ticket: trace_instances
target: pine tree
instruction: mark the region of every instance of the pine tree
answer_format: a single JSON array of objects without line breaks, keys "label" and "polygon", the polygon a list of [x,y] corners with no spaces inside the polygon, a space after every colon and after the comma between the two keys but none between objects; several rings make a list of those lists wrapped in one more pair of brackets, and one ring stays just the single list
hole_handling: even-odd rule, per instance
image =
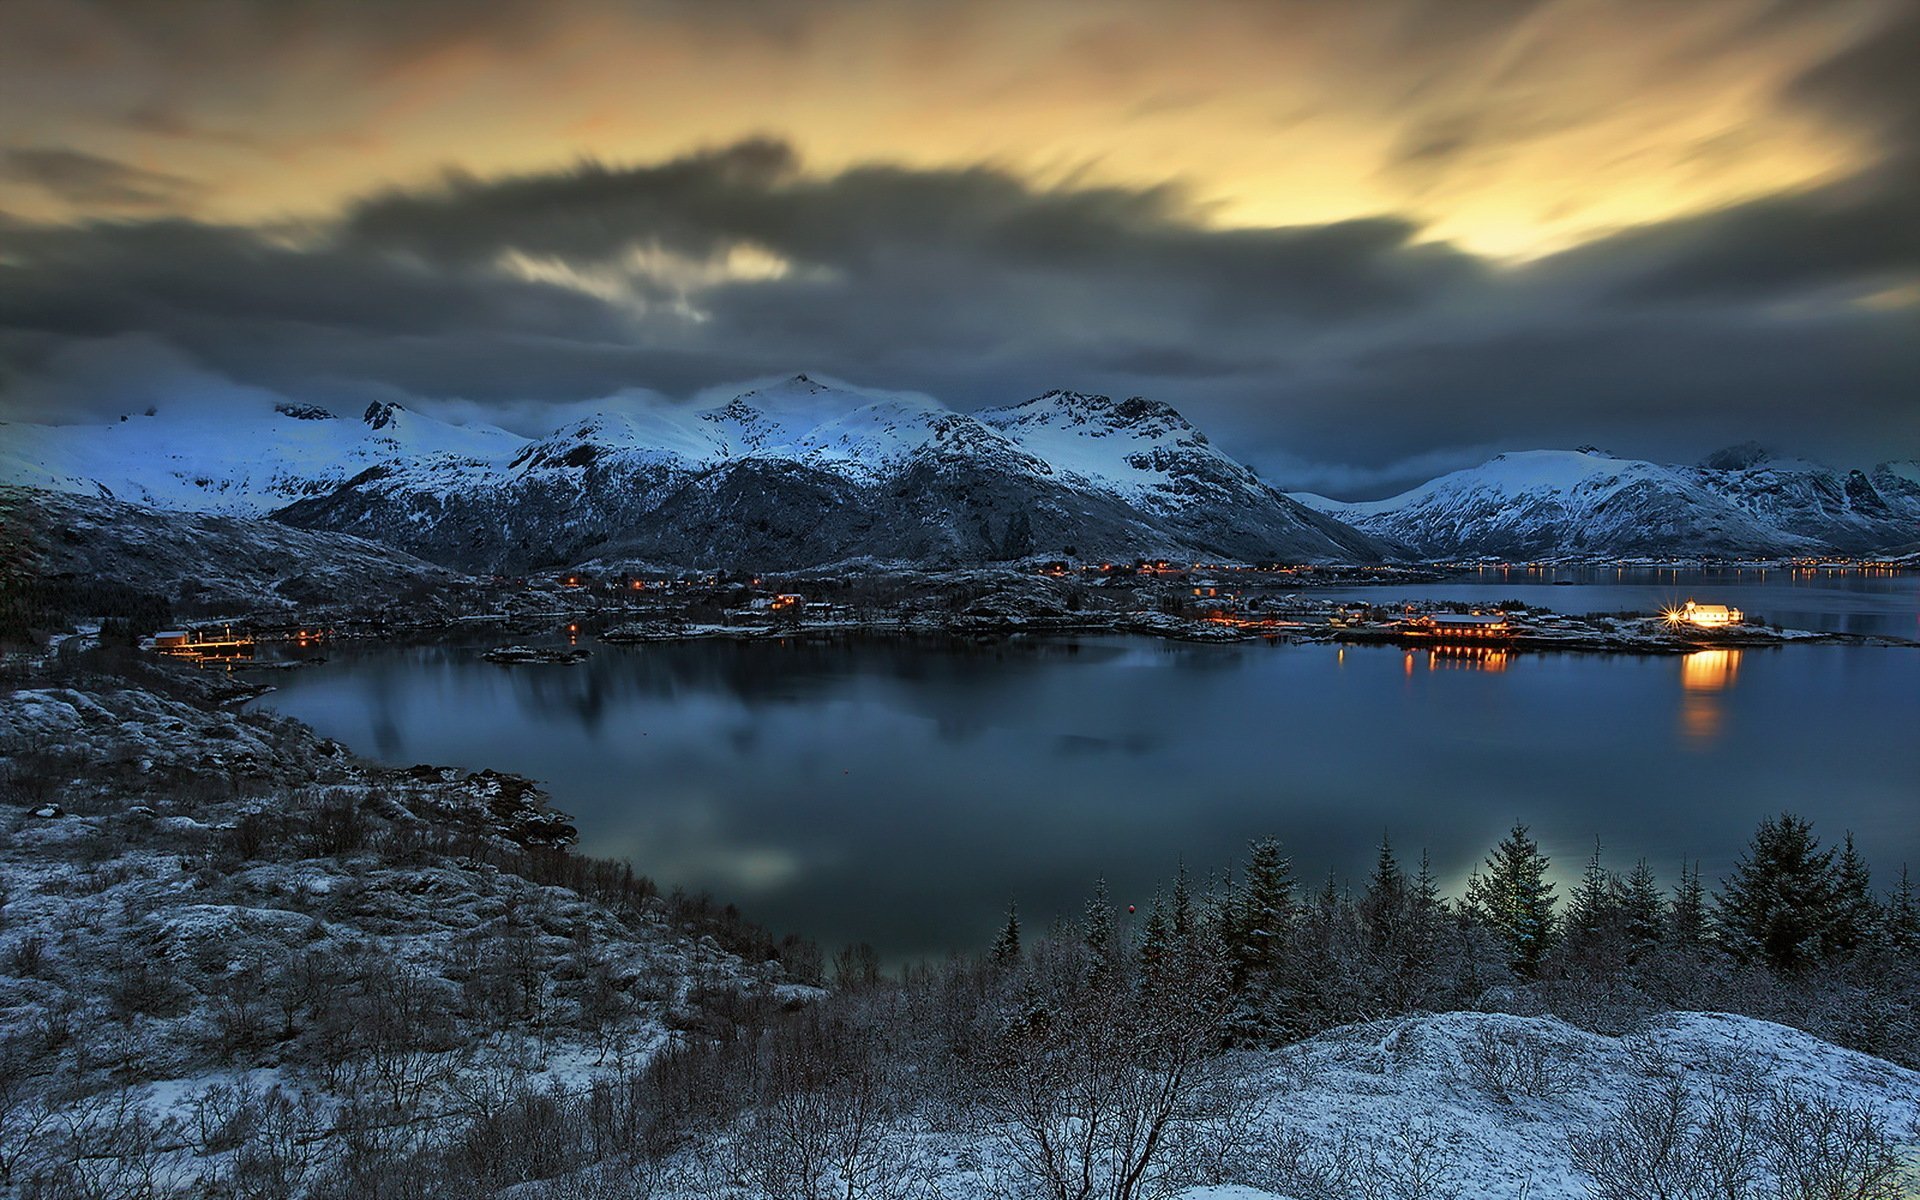
[{"label": "pine tree", "polygon": [[1432,869],[1428,852],[1423,849],[1418,872],[1409,891],[1410,924],[1415,934],[1415,942],[1430,953],[1436,950],[1446,931],[1446,904],[1441,895],[1436,876]]},{"label": "pine tree", "polygon": [[1576,885],[1570,897],[1565,922],[1568,937],[1590,940],[1599,938],[1612,923],[1615,910],[1615,898],[1618,887],[1618,879],[1604,868],[1601,842],[1596,838],[1593,852],[1588,860],[1580,882]]},{"label": "pine tree", "polygon": [[1810,965],[1816,957],[1833,916],[1836,888],[1832,849],[1822,850],[1809,823],[1785,812],[1779,818],[1764,820],[1717,898],[1716,922],[1723,947],[1740,961],[1764,963],[1777,971],[1796,972]]},{"label": "pine tree", "polygon": [[1696,951],[1705,946],[1711,934],[1706,895],[1697,861],[1690,866],[1683,862],[1669,917],[1669,934],[1672,944],[1683,950]]},{"label": "pine tree", "polygon": [[1920,958],[1920,901],[1916,897],[1907,866],[1903,863],[1899,881],[1889,899],[1882,931],[1886,944],[1898,954]]},{"label": "pine tree", "polygon": [[1360,906],[1360,917],[1370,943],[1377,950],[1384,950],[1397,941],[1407,916],[1407,888],[1405,876],[1391,848],[1390,839],[1384,836],[1379,847],[1374,870],[1368,881]]},{"label": "pine tree", "polygon": [[1841,958],[1850,957],[1876,940],[1882,915],[1872,891],[1868,867],[1857,852],[1851,831],[1845,834],[1842,850],[1837,861],[1832,915],[1822,937],[1822,950],[1828,957]]},{"label": "pine tree", "polygon": [[1147,919],[1144,923],[1140,948],[1141,965],[1151,979],[1171,969],[1176,959],[1171,923],[1161,896],[1156,892],[1151,903]]},{"label": "pine tree", "polygon": [[1622,887],[1621,900],[1624,931],[1628,942],[1630,956],[1637,960],[1654,950],[1661,941],[1665,905],[1654,874],[1647,860],[1643,857],[1637,863]]},{"label": "pine tree", "polygon": [[1114,916],[1106,880],[1102,877],[1096,880],[1094,893],[1086,904],[1082,929],[1084,942],[1090,954],[1095,977],[1105,977],[1111,973],[1118,950]]},{"label": "pine tree", "polygon": [[1267,838],[1253,844],[1236,913],[1234,938],[1237,982],[1244,983],[1260,977],[1270,978],[1281,964],[1287,934],[1294,920],[1295,902],[1291,859],[1285,856],[1277,839]]},{"label": "pine tree", "polygon": [[1525,825],[1518,823],[1485,861],[1485,874],[1476,873],[1469,879],[1466,900],[1480,919],[1490,926],[1507,948],[1510,969],[1523,977],[1535,977],[1554,932],[1554,886],[1544,879],[1549,862],[1529,836]]},{"label": "pine tree", "polygon": [[992,949],[992,960],[999,965],[1009,965],[1019,960],[1021,956],[1020,927],[1016,902],[1009,901],[1006,921]]},{"label": "pine tree", "polygon": [[1187,871],[1183,859],[1178,866],[1171,899],[1171,930],[1174,940],[1183,947],[1191,946],[1197,942],[1200,936],[1199,917],[1192,898]]},{"label": "pine tree", "polygon": [[1437,973],[1443,941],[1447,933],[1447,912],[1427,852],[1423,849],[1418,872],[1408,888],[1406,930],[1400,961],[1403,1007],[1425,1004],[1439,987]]}]

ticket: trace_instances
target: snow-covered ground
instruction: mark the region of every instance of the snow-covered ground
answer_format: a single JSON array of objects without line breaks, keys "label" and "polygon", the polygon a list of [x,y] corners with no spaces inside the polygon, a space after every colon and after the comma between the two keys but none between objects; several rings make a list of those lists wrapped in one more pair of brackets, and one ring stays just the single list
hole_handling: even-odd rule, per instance
[{"label": "snow-covered ground", "polygon": [[[1572,1167],[1569,1134],[1604,1129],[1635,1092],[1676,1076],[1702,1101],[1711,1094],[1790,1087],[1841,1105],[1865,1107],[1878,1114],[1913,1157],[1920,1149],[1920,1075],[1779,1025],[1727,1014],[1673,1013],[1658,1017],[1628,1036],[1609,1037],[1580,1030],[1555,1018],[1466,1012],[1390,1020],[1336,1030],[1287,1049],[1247,1058],[1245,1079],[1262,1099],[1260,1120],[1303,1135],[1325,1162],[1356,1151],[1366,1173],[1402,1177],[1420,1155],[1434,1175],[1431,1195],[1571,1200],[1587,1196],[1588,1178]],[[1488,1042],[1542,1058],[1539,1094],[1500,1094],[1485,1080]],[[1245,1200],[1288,1192],[1200,1188],[1186,1193],[1187,1200]],[[1381,1195],[1408,1194],[1388,1186]]]}]

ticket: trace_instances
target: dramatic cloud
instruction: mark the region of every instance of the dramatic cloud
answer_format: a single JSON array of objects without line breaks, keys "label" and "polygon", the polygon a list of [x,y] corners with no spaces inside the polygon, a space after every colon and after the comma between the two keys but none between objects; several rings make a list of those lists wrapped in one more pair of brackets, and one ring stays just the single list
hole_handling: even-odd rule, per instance
[{"label": "dramatic cloud", "polygon": [[[1685,6],[1659,0],[1363,0],[1359,3],[1123,0],[814,0],[575,0],[551,5],[515,0],[310,3],[306,0],[18,0],[0,9],[0,101],[30,140],[141,164],[164,152],[174,171],[218,188],[211,216],[250,224],[292,212],[310,216],[394,181],[419,181],[449,162],[488,176],[530,170],[575,154],[648,161],[767,130],[796,139],[821,171],[881,160],[920,170],[988,160],[1026,179],[1085,178],[1137,190],[1180,178],[1221,225],[1316,224],[1387,211],[1479,252],[1532,255],[1614,228],[1672,217],[1855,171],[1873,152],[1873,133],[1856,118],[1864,85],[1847,69],[1798,83],[1839,54],[1859,55],[1869,73],[1899,59],[1876,46],[1894,38],[1907,0],[1727,0]],[[0,191],[0,205],[38,218],[75,212]]]},{"label": "dramatic cloud", "polygon": [[181,176],[140,168],[89,154],[60,148],[13,148],[0,152],[0,177],[36,185],[58,199],[83,208],[113,210],[174,210],[193,201],[202,189]]},{"label": "dramatic cloud", "polygon": [[[127,60],[143,86],[87,88],[1,160],[0,409],[17,417],[76,419],[123,410],[149,389],[259,389],[337,406],[376,396],[543,429],[584,403],[640,388],[681,396],[728,381],[804,369],[980,406],[1062,386],[1164,397],[1283,483],[1354,495],[1406,484],[1500,448],[1596,442],[1621,452],[1685,458],[1748,437],[1855,462],[1920,453],[1920,112],[1908,79],[1920,4],[1863,3],[1612,6],[1488,2],[1196,6],[1185,28],[1130,5],[575,5],[564,9],[497,2],[398,6],[232,2],[223,23],[159,18],[148,4],[28,3],[0,66]],[[596,134],[530,149],[522,137],[564,111],[585,122],[591,85],[546,71],[562,48],[594,79],[600,42],[635,54]],[[302,114],[269,112],[326,67],[339,97]],[[239,103],[269,64],[285,76],[261,113]],[[499,105],[547,89],[527,114]],[[331,171],[349,158],[385,177]],[[1254,133],[1248,97],[1269,105]]]}]

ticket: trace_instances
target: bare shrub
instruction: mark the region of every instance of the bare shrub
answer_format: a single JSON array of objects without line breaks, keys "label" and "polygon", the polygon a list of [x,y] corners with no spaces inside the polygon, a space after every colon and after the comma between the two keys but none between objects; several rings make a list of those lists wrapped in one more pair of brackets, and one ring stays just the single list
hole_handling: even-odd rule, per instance
[{"label": "bare shrub", "polygon": [[1463,1054],[1469,1077],[1474,1084],[1503,1103],[1515,1103],[1520,1097],[1551,1098],[1565,1093],[1571,1085],[1571,1075],[1566,1065],[1556,1060],[1545,1038],[1535,1031],[1517,1027],[1482,1024],[1465,1048]]},{"label": "bare shrub", "polygon": [[1461,1193],[1446,1182],[1458,1166],[1458,1157],[1440,1132],[1421,1122],[1409,1120],[1399,1123],[1383,1144],[1373,1147],[1368,1157],[1370,1169],[1362,1191],[1366,1200],[1451,1200]]},{"label": "bare shrub", "polygon": [[1263,1091],[1247,1079],[1227,1072],[1212,1073],[1196,1087],[1192,1103],[1197,1121],[1171,1148],[1169,1174],[1184,1186],[1210,1186],[1245,1182],[1259,1176],[1264,1167],[1267,1099]]},{"label": "bare shrub", "polygon": [[243,1120],[249,1134],[228,1162],[226,1176],[231,1193],[246,1200],[266,1200],[297,1195],[318,1166],[323,1144],[318,1110],[310,1098],[287,1093],[276,1087],[253,1099]]},{"label": "bare shrub", "polygon": [[979,1102],[1000,1130],[1029,1187],[1052,1200],[1130,1200],[1146,1194],[1167,1161],[1168,1148],[1194,1120],[1191,1101],[1210,1071],[1220,1069],[1216,1050],[1225,1032],[1224,993],[1212,964],[1195,960],[1158,976],[1136,981],[1120,963],[1079,945],[1047,943],[1025,959],[1016,982],[1021,991],[989,1041]]},{"label": "bare shrub", "polygon": [[7,969],[10,974],[23,979],[34,979],[39,977],[47,965],[47,942],[45,937],[37,932],[21,938],[13,947],[7,958]]},{"label": "bare shrub", "polygon": [[582,1117],[579,1104],[558,1086],[543,1089],[521,1088],[500,1106],[478,1117],[459,1136],[447,1154],[448,1164],[479,1189],[493,1190],[525,1182],[547,1179],[582,1166],[585,1148],[578,1135]]},{"label": "bare shrub", "polygon": [[1775,1193],[1783,1200],[1896,1200],[1911,1195],[1905,1184],[1920,1182],[1901,1162],[1884,1121],[1871,1108],[1841,1104],[1789,1087],[1774,1095],[1765,1123],[1766,1165],[1774,1180]]},{"label": "bare shrub", "polygon": [[182,1131],[174,1120],[156,1120],[140,1106],[129,1088],[94,1093],[66,1106],[60,1113],[57,1137],[51,1155],[28,1189],[31,1194],[83,1197],[124,1197],[128,1200],[146,1200],[176,1194],[185,1170],[180,1158]]},{"label": "bare shrub", "polygon": [[1870,1108],[1836,1103],[1791,1086],[1770,1092],[1748,1087],[1717,1087],[1697,1098],[1679,1078],[1667,1078],[1632,1093],[1616,1116],[1596,1129],[1577,1131],[1568,1137],[1573,1165],[1589,1177],[1586,1194],[1594,1200],[1899,1200],[1917,1177],[1902,1165],[1885,1121]]},{"label": "bare shrub", "polygon": [[334,793],[323,800],[308,818],[308,840],[311,853],[317,856],[341,856],[351,854],[365,847],[369,837],[370,825],[361,808],[350,795]]}]

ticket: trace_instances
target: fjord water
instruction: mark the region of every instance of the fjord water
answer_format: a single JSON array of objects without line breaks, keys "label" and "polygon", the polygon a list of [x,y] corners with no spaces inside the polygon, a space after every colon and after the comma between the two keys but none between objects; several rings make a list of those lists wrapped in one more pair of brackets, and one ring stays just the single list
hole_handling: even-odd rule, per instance
[{"label": "fjord water", "polygon": [[1664,657],[1557,655],[1450,657],[1379,647],[1250,644],[1202,646],[1124,637],[969,645],[881,640],[599,646],[583,666],[492,666],[471,646],[335,648],[327,665],[280,674],[264,702],[384,762],[494,767],[538,777],[579,824],[584,851],[625,858],[666,886],[709,891],[777,930],[802,932],[828,947],[866,940],[893,961],[986,944],[1013,898],[1030,929],[1077,911],[1094,878],[1105,875],[1119,904],[1145,906],[1182,859],[1200,874],[1228,863],[1258,834],[1283,836],[1309,888],[1331,871],[1358,887],[1384,831],[1407,858],[1426,848],[1449,892],[1515,819],[1530,822],[1566,881],[1599,838],[1619,870],[1644,854],[1669,885],[1683,860],[1699,859],[1710,882],[1727,872],[1758,819],[1788,808],[1808,816],[1830,841],[1852,829],[1883,885],[1920,851],[1920,649],[1819,645]]}]

